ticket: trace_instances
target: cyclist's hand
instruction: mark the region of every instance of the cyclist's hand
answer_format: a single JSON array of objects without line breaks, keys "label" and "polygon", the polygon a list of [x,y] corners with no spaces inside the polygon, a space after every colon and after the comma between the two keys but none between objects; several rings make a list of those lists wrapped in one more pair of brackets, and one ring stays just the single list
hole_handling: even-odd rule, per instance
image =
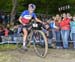
[{"label": "cyclist's hand", "polygon": [[42,23],[46,30],[47,28],[48,30],[49,26],[46,22],[42,22]]}]

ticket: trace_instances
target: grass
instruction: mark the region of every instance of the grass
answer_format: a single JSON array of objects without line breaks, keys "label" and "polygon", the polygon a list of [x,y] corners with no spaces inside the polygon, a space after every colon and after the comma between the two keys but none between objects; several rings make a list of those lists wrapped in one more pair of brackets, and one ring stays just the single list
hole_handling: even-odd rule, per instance
[{"label": "grass", "polygon": [[0,44],[0,51],[7,50],[12,50],[17,48],[16,45],[17,44]]}]

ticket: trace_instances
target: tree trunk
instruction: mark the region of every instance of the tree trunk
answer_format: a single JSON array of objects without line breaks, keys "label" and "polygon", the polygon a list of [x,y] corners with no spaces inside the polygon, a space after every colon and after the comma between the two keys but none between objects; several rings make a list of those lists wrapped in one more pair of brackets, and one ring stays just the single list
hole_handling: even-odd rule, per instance
[{"label": "tree trunk", "polygon": [[16,10],[17,4],[17,0],[12,0],[12,7],[13,5],[11,13],[10,22],[13,22],[15,20]]}]

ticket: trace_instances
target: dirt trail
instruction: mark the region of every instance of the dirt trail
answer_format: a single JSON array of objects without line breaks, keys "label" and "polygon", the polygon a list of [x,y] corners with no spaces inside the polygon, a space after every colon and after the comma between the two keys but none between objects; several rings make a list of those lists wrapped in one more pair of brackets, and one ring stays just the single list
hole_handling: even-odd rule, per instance
[{"label": "dirt trail", "polygon": [[70,49],[72,50],[65,50],[59,49],[61,50],[57,49],[49,49],[48,54],[46,58],[41,58],[37,56],[35,55],[37,54],[35,54],[33,49],[29,49],[28,52],[20,51],[16,50],[10,51],[0,51],[0,62],[75,62],[75,50]]}]

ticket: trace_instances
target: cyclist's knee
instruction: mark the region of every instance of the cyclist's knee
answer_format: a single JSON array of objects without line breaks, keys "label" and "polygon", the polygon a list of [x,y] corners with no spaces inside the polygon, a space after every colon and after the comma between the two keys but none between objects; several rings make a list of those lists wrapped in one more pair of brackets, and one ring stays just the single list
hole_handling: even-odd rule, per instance
[{"label": "cyclist's knee", "polygon": [[28,31],[26,29],[23,29],[23,34],[26,34],[24,35],[28,34]]}]

